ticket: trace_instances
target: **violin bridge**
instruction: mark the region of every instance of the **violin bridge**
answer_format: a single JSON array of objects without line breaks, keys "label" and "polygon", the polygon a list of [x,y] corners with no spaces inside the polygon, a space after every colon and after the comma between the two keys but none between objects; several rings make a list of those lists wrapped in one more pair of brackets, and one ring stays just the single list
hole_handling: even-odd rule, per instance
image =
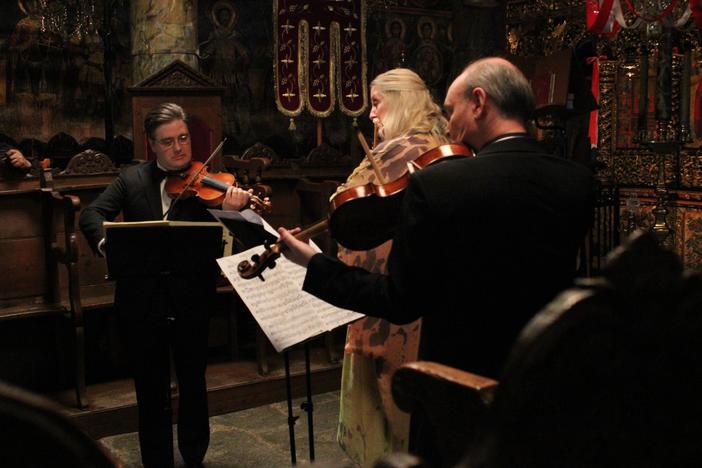
[{"label": "violin bridge", "polygon": [[418,170],[422,168],[413,161],[409,161],[411,162],[407,162],[407,169],[410,174],[414,173],[417,169]]}]

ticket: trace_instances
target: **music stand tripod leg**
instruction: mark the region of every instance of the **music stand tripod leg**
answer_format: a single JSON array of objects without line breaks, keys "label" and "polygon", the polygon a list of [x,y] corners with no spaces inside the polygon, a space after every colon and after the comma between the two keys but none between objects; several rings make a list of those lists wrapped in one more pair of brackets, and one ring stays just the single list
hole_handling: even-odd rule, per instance
[{"label": "music stand tripod leg", "polygon": [[306,401],[301,404],[301,409],[307,412],[308,426],[308,433],[309,447],[310,461],[315,461],[314,444],[313,410],[311,383],[310,356],[309,347],[309,342],[304,342],[305,364],[306,394]]},{"label": "music stand tripod leg", "polygon": [[289,355],[288,351],[284,351],[285,378],[287,399],[288,413],[289,439],[292,466],[296,464],[295,428],[294,427],[296,421],[298,417],[293,415],[292,402],[291,380],[290,369]]}]

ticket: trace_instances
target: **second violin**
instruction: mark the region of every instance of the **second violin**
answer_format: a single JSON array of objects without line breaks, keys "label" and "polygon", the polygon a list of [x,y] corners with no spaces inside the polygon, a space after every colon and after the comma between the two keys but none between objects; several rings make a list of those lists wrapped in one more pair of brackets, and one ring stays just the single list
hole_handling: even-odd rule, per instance
[{"label": "second violin", "polygon": [[[412,162],[407,163],[407,170],[398,179],[378,185],[371,183],[346,189],[334,195],[329,203],[329,229],[333,237],[343,246],[352,250],[367,250],[375,247],[392,238],[397,225],[404,191],[412,173],[440,161],[462,157],[472,157],[473,153],[462,144],[445,144],[426,152]],[[372,157],[368,151],[369,159]]]}]

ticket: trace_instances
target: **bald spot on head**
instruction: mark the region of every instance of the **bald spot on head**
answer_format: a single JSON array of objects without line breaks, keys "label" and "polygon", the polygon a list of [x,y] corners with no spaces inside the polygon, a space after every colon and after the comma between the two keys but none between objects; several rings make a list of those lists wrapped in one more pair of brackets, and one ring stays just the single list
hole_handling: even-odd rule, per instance
[{"label": "bald spot on head", "polygon": [[494,105],[503,117],[518,120],[524,124],[532,116],[534,109],[534,97],[528,80],[516,66],[507,60],[499,57],[489,57],[474,61],[467,66],[459,78],[461,87],[461,91],[466,98],[470,98],[473,88],[480,87],[485,91]]}]

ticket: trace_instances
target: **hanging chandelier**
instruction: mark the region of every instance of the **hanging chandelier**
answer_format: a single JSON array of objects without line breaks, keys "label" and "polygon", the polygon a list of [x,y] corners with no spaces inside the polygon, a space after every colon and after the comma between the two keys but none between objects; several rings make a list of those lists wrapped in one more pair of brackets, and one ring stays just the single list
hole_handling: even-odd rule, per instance
[{"label": "hanging chandelier", "polygon": [[102,13],[102,6],[95,0],[38,0],[35,12],[41,23],[41,32],[46,33],[60,37],[65,42],[80,42],[88,36],[97,35]]}]

